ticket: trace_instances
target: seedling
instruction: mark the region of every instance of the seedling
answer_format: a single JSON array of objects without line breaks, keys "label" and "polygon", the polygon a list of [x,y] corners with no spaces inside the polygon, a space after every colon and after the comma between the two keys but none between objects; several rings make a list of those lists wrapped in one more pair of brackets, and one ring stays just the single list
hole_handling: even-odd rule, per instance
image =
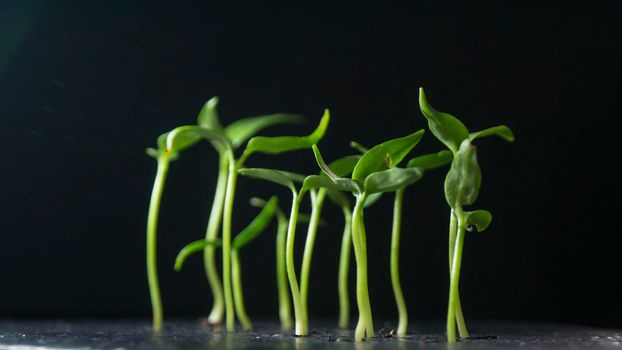
[{"label": "seedling", "polygon": [[445,180],[445,198],[451,209],[449,231],[449,249],[450,287],[447,318],[447,334],[448,342],[452,343],[456,342],[456,322],[459,329],[460,337],[469,337],[462,311],[459,293],[459,283],[462,253],[465,231],[470,230],[474,227],[480,232],[485,231],[492,219],[491,213],[485,210],[464,211],[463,207],[474,203],[478,196],[481,183],[481,173],[477,158],[476,147],[471,143],[478,138],[491,135],[497,135],[510,142],[514,141],[514,136],[511,130],[505,125],[500,125],[476,132],[469,133],[468,129],[455,117],[449,114],[437,111],[428,103],[423,88],[420,88],[419,102],[422,113],[427,118],[430,131],[454,154],[450,169]]},{"label": "seedling", "polygon": [[[147,247],[146,258],[149,287],[153,313],[152,327],[155,332],[160,332],[162,327],[163,315],[157,268],[156,254],[157,250],[157,227],[161,200],[170,163],[169,162],[178,158],[179,152],[193,144],[184,139],[173,148],[167,148],[166,141],[169,134],[163,134],[157,139],[158,149],[148,148],[146,152],[157,160],[158,166],[150,201],[147,223]],[[227,143],[227,140],[208,130],[204,131],[212,137],[215,143]]]},{"label": "seedling", "polygon": [[[243,118],[223,128],[219,120],[217,109],[218,97],[213,97],[203,107],[199,113],[197,120],[198,126],[185,127],[185,132],[190,133],[173,149],[167,149],[167,141],[168,133],[160,136],[158,140],[158,149],[149,148],[146,153],[158,160],[158,170],[154,184],[149,211],[147,235],[147,264],[149,285],[152,303],[153,317],[153,328],[157,333],[161,330],[163,318],[161,300],[157,275],[156,252],[157,222],[161,198],[170,161],[176,158],[180,150],[190,147],[202,137],[208,138],[219,154],[219,172],[214,199],[206,231],[205,239],[212,241],[217,238],[222,215],[228,174],[229,160],[227,156],[227,149],[236,148],[249,138],[266,127],[277,124],[299,122],[303,118],[290,114],[274,114]],[[206,245],[204,252],[204,260],[206,275],[211,288],[214,301],[208,320],[211,323],[221,323],[224,311],[223,289],[216,269],[213,245]]]},{"label": "seedling", "polygon": [[[352,214],[350,201],[342,192],[334,189],[322,188],[319,191],[326,191],[328,198],[336,205],[341,208],[344,218],[344,226],[342,238],[339,263],[338,280],[339,310],[339,319],[338,324],[340,328],[345,329],[349,326],[349,293],[348,282],[350,254],[352,247],[351,228]],[[333,172],[340,176],[346,176],[350,174],[361,156],[352,155],[338,159],[331,163],[329,165]],[[307,187],[312,188],[309,182],[307,180]],[[321,176],[328,176],[321,172]]]},{"label": "seedling", "polygon": [[[290,330],[293,326],[293,322],[291,316],[291,307],[290,294],[288,286],[287,274],[285,262],[285,254],[286,236],[288,224],[288,220],[280,208],[277,207],[275,213],[277,220],[277,229],[275,253],[276,257],[276,267],[277,285],[279,305],[279,315],[282,330]],[[254,197],[250,199],[250,204],[257,207],[264,207],[267,203],[262,199]],[[308,223],[310,220],[310,216],[299,212],[298,223]],[[323,225],[322,220],[319,225]]]},{"label": "seedling", "polygon": [[[222,145],[228,161],[227,182],[224,201],[222,245],[223,285],[226,316],[226,330],[231,332],[235,330],[234,303],[231,276],[231,227],[233,212],[233,206],[238,174],[238,170],[242,168],[246,160],[254,153],[277,154],[308,148],[319,141],[324,136],[330,117],[327,109],[318,126],[310,135],[299,137],[294,136],[264,137],[257,136],[249,139],[245,148],[239,159],[235,157],[234,147],[242,145],[250,136],[245,128],[234,129],[235,132],[231,132],[231,141]],[[203,131],[207,130],[199,126],[183,126],[172,131],[167,138],[167,149],[175,149],[176,145],[186,143],[190,140],[196,141],[202,137],[210,141],[216,140],[211,135]]]},{"label": "seedling", "polygon": [[[289,224],[287,232],[285,258],[286,256],[286,269],[294,306],[295,326],[295,334],[302,336],[308,334],[308,322],[307,309],[303,305],[302,293],[298,283],[294,263],[293,255],[296,225],[298,218],[300,204],[305,192],[301,191],[296,187],[295,183],[302,183],[305,177],[302,175],[280,170],[259,168],[242,168],[238,172],[243,175],[276,183],[289,188],[292,193],[292,206],[289,219]],[[322,208],[315,203],[312,207],[311,217],[310,230],[313,222],[313,218],[320,215],[315,213]],[[305,245],[305,254],[308,248],[312,249],[309,245]],[[316,201],[318,195],[315,191],[313,195]]]},{"label": "seedling", "polygon": [[357,302],[359,313],[359,319],[355,331],[355,340],[360,341],[366,337],[374,337],[374,332],[367,278],[367,255],[366,234],[363,215],[363,208],[369,196],[378,193],[395,191],[417,180],[420,176],[420,170],[416,168],[395,168],[420,140],[423,135],[424,131],[420,130],[408,136],[387,141],[374,147],[362,155],[355,165],[351,178],[342,177],[337,174],[325,163],[317,146],[313,147],[317,163],[327,176],[315,176],[306,178],[307,187],[324,187],[337,190],[352,192],[356,199],[352,220],[352,238],[357,266]]},{"label": "seedling", "polygon": [[[274,195],[265,205],[261,211],[253,221],[243,230],[236,236],[232,243],[232,252],[231,257],[233,280],[232,278],[236,313],[244,329],[248,330],[252,329],[252,323],[246,311],[244,302],[239,255],[240,249],[248,244],[264,231],[272,219],[278,207],[278,199]],[[194,242],[182,249],[179,254],[175,264],[175,268],[178,272],[183,265],[185,259],[193,252],[195,252],[202,248],[201,245],[206,246],[213,246],[217,241],[204,240],[202,241]]]}]

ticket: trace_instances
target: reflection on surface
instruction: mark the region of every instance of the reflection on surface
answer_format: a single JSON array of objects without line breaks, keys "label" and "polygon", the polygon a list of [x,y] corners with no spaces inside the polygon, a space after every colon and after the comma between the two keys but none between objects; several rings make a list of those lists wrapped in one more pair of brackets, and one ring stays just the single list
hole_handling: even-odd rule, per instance
[{"label": "reflection on surface", "polygon": [[312,329],[308,337],[296,337],[290,333],[282,333],[277,324],[258,323],[256,330],[249,332],[223,333],[222,329],[207,327],[200,322],[186,321],[167,322],[161,334],[153,335],[149,321],[85,321],[69,322],[47,321],[2,321],[0,325],[0,348],[31,349],[87,348],[106,349],[118,348],[129,349],[248,349],[310,350],[329,348],[334,349],[374,350],[395,349],[401,350],[422,349],[461,350],[498,348],[519,349],[564,349],[568,348],[619,349],[622,345],[622,332],[574,326],[538,323],[498,322],[473,322],[474,338],[450,345],[446,343],[444,335],[437,332],[443,326],[434,322],[417,322],[406,337],[396,337],[390,332],[378,332],[378,337],[361,342],[354,342],[351,331],[341,331],[328,327],[317,327]]}]

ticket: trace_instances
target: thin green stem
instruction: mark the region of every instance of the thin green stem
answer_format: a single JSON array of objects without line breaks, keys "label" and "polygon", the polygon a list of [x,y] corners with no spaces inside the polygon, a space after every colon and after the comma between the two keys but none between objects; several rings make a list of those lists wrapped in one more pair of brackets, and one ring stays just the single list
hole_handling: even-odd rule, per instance
[{"label": "thin green stem", "polygon": [[[364,291],[365,310],[367,314],[366,317],[366,336],[370,338],[374,336],[374,331],[372,315],[371,307],[368,284],[368,258],[367,251],[366,234],[366,230],[364,222],[364,217],[363,210],[365,201],[360,205],[361,211],[359,217],[360,222],[359,225],[359,237],[361,244],[361,250],[363,254],[363,258],[364,264],[363,268],[365,277],[363,282],[364,286],[363,293]],[[365,200],[367,198],[365,195]]]},{"label": "thin green stem", "polygon": [[393,290],[398,310],[399,320],[397,331],[397,336],[402,336],[406,334],[408,322],[408,317],[406,305],[402,290],[399,273],[399,251],[403,201],[404,189],[400,189],[395,192],[394,207],[394,211],[392,231],[391,251],[390,262],[391,278]]},{"label": "thin green stem", "polygon": [[226,323],[226,329],[229,333],[235,331],[235,323],[234,304],[232,291],[231,274],[231,257],[232,215],[233,207],[237,178],[237,171],[238,167],[234,159],[231,151],[229,151],[229,167],[225,200],[223,222],[222,251],[223,285],[225,301]]},{"label": "thin green stem", "polygon": [[148,282],[152,307],[153,323],[152,327],[154,332],[160,332],[162,328],[163,318],[162,304],[159,285],[157,267],[157,234],[158,218],[162,195],[169,167],[170,158],[168,154],[163,154],[158,159],[158,167],[152,191],[147,221],[146,254],[146,259]]},{"label": "thin green stem", "polygon": [[308,324],[308,295],[310,275],[310,270],[314,246],[324,200],[326,195],[326,188],[321,188],[316,192],[311,190],[312,208],[306,239],[301,268],[300,282],[301,300],[301,310],[303,314],[303,318]]},{"label": "thin green stem", "polygon": [[288,221],[280,210],[278,210],[276,216],[277,214],[278,225],[276,239],[276,267],[277,285],[279,304],[279,315],[281,323],[281,328],[284,330],[291,330],[293,323],[291,316],[291,303],[287,283],[287,275],[285,259],[286,244],[286,240]]},{"label": "thin green stem", "polygon": [[450,287],[449,299],[447,317],[447,337],[449,343],[456,343],[456,314],[457,302],[459,298],[459,281],[463,246],[466,227],[465,219],[461,208],[457,208],[455,214],[457,218],[458,224],[451,270]]},{"label": "thin green stem", "polygon": [[354,247],[357,267],[357,275],[356,288],[357,302],[359,314],[359,319],[355,331],[355,340],[358,341],[364,340],[365,336],[370,337],[374,336],[370,302],[369,298],[367,276],[366,236],[365,232],[363,216],[363,206],[367,196],[364,194],[357,197],[357,199],[352,219],[352,239]]},{"label": "thin green stem", "polygon": [[296,271],[294,263],[294,253],[295,233],[300,203],[300,201],[297,193],[293,191],[293,197],[288,229],[286,243],[286,268],[294,306],[295,326],[295,334],[300,336],[308,334],[308,323],[302,318],[303,314],[301,302],[301,297],[299,287],[297,280]]},{"label": "thin green stem", "polygon": [[[212,324],[217,324],[222,323],[224,315],[225,307],[223,289],[222,283],[217,270],[215,255],[215,246],[209,244],[204,250],[204,264],[206,276],[209,283],[213,298],[213,306],[208,318],[208,322]],[[206,231],[205,240],[213,240],[218,238],[218,233],[221,223],[228,176],[228,160],[224,152],[220,157],[218,177],[214,199]]]},{"label": "thin green stem", "polygon": [[[455,243],[456,239],[457,223],[457,219],[455,216],[454,210],[452,208],[450,219],[449,244],[449,272],[451,278],[451,271],[453,263],[453,259]],[[468,329],[467,329],[462,309],[461,303],[461,299],[458,290],[458,295],[456,305],[455,315],[460,337],[463,338],[469,337]]]},{"label": "thin green stem", "polygon": [[236,248],[231,251],[232,282],[233,286],[235,310],[238,318],[244,330],[247,331],[252,329],[252,323],[246,311],[244,301],[242,284],[240,263],[239,256],[239,252]]},{"label": "thin green stem", "polygon": [[349,325],[349,290],[348,286],[349,264],[352,247],[351,223],[352,219],[352,214],[350,209],[345,205],[342,209],[344,217],[344,228],[342,238],[340,257],[338,279],[339,305],[339,328],[343,329],[347,329]]}]

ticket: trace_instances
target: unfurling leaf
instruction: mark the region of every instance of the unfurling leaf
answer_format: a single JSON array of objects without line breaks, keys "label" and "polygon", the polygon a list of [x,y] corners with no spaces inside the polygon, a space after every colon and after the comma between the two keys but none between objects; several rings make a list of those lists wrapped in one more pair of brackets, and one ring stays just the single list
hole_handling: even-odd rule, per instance
[{"label": "unfurling leaf", "polygon": [[250,117],[237,120],[225,127],[224,132],[227,137],[235,149],[241,145],[264,128],[278,124],[284,124],[299,123],[305,120],[300,115],[279,113],[275,114]]},{"label": "unfurling leaf", "polygon": [[509,142],[514,142],[514,136],[512,130],[508,127],[504,125],[500,125],[498,126],[492,127],[476,132],[471,133],[469,136],[469,140],[472,141],[478,138],[484,137],[492,135],[497,135]]},{"label": "unfurling leaf", "polygon": [[453,153],[457,152],[463,140],[469,138],[469,134],[467,129],[462,122],[452,115],[435,110],[428,102],[424,92],[423,88],[420,88],[419,100],[420,108],[423,114],[427,119],[430,130],[435,136],[440,141],[448,147]]},{"label": "unfurling leaf", "polygon": [[482,232],[488,227],[492,220],[492,216],[490,212],[486,210],[475,210],[477,211],[465,212],[464,214],[468,224],[475,226],[478,232]]},{"label": "unfurling leaf", "polygon": [[298,174],[290,172],[280,170],[261,168],[242,168],[238,170],[239,174],[276,183],[289,188],[293,191],[296,191],[295,182],[302,183],[305,179],[303,175]]},{"label": "unfurling leaf", "polygon": [[451,167],[446,177],[444,186],[446,199],[451,208],[456,208],[459,206],[473,204],[478,196],[481,183],[481,173],[477,158],[476,147],[470,143],[468,139],[463,141],[458,151],[454,156]]},{"label": "unfurling leaf", "polygon": [[423,174],[422,170],[418,168],[392,168],[386,170],[373,173],[366,177],[365,182],[365,193],[370,194],[386,192],[392,192],[405,187],[419,180]]},{"label": "unfurling leaf", "polygon": [[243,155],[248,156],[253,153],[279,154],[282,153],[301,149],[310,148],[322,139],[328,126],[330,119],[330,115],[328,110],[325,110],[324,114],[317,128],[308,136],[290,136],[268,137],[263,137],[259,136],[251,138],[248,142],[245,150]]},{"label": "unfurling leaf", "polygon": [[216,246],[220,246],[222,243],[220,239],[209,240],[201,239],[203,240],[198,240],[191,243],[185,246],[177,255],[174,267],[175,271],[180,271],[186,259],[191,255],[198,252],[202,252],[207,246],[211,245]]},{"label": "unfurling leaf", "polygon": [[278,199],[276,196],[272,196],[264,206],[260,212],[247,227],[236,236],[232,243],[232,247],[234,250],[238,250],[248,244],[266,229],[278,208]]},{"label": "unfurling leaf", "polygon": [[361,156],[354,169],[352,175],[352,179],[364,181],[366,177],[375,172],[397,166],[403,159],[419,142],[424,134],[424,130],[420,130],[407,136],[390,140],[375,146]]},{"label": "unfurling leaf", "polygon": [[413,158],[407,164],[407,168],[415,167],[420,168],[424,170],[428,170],[440,167],[451,162],[453,158],[452,152],[447,150],[443,150],[437,153],[428,154]]},{"label": "unfurling leaf", "polygon": [[219,101],[219,97],[213,97],[205,103],[198,115],[197,120],[197,125],[216,131],[222,131],[222,126],[220,122],[218,113],[217,108]]}]

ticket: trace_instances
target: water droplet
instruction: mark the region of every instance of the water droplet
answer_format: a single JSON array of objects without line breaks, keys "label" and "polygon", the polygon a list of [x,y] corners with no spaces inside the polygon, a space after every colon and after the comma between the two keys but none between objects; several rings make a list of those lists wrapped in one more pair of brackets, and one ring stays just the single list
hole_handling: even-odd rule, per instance
[{"label": "water droplet", "polygon": [[466,231],[471,232],[473,232],[474,228],[473,225],[469,224],[467,224],[466,229]]}]

